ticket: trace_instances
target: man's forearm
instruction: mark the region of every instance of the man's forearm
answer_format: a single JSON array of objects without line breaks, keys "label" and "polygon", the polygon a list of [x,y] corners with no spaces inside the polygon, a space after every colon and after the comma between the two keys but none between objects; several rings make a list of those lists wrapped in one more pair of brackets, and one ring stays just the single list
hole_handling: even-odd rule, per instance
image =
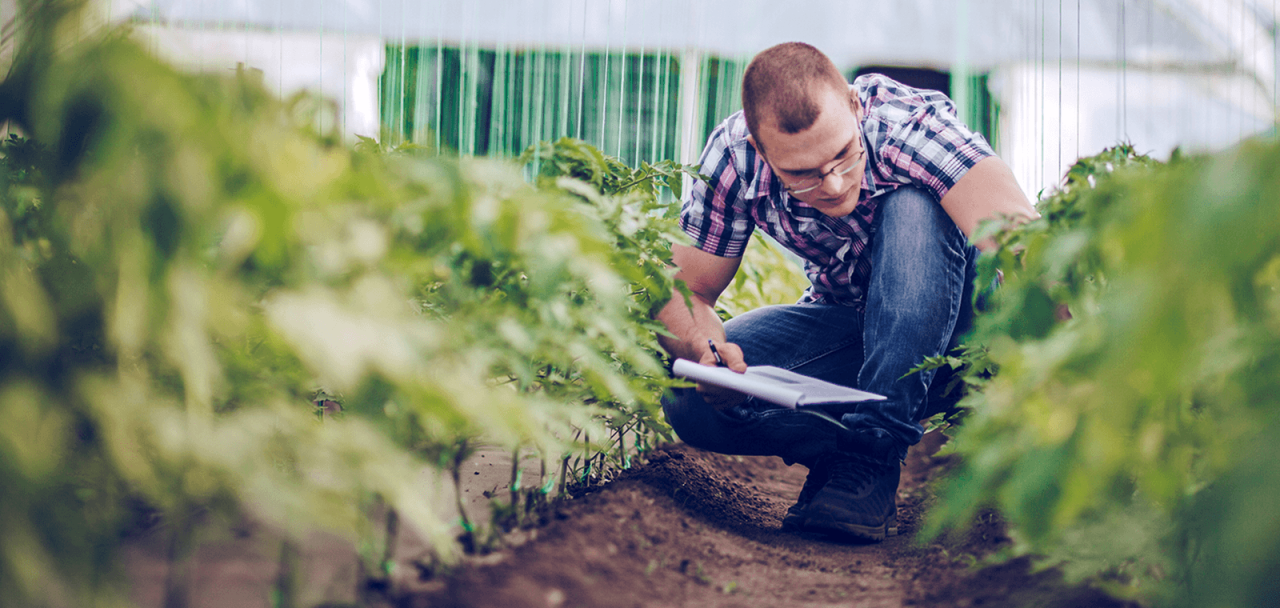
[{"label": "man's forearm", "polygon": [[661,346],[672,356],[698,361],[707,349],[706,342],[708,338],[722,343],[725,338],[723,325],[711,304],[695,294],[688,300],[678,291],[659,313],[658,318],[675,337],[659,335],[658,339]]}]

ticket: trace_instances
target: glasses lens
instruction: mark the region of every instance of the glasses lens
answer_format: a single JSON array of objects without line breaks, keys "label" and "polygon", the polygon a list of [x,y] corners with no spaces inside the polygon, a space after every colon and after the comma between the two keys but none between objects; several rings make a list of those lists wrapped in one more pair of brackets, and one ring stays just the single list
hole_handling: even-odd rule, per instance
[{"label": "glasses lens", "polygon": [[813,190],[820,186],[822,182],[822,178],[808,178],[792,184],[787,188],[794,194],[798,194]]},{"label": "glasses lens", "polygon": [[843,177],[853,170],[860,155],[853,155],[843,160],[827,173],[820,177],[812,177],[803,179],[793,183],[787,188],[792,194],[802,194],[816,189],[821,186],[827,175],[835,175]]}]

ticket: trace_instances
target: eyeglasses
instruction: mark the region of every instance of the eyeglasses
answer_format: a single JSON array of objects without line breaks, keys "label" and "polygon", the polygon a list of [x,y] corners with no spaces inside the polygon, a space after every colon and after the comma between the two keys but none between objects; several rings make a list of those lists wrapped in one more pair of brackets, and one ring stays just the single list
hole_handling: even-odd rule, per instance
[{"label": "eyeglasses", "polygon": [[853,171],[861,158],[865,155],[865,147],[857,154],[842,160],[829,170],[812,177],[804,178],[788,186],[784,180],[784,187],[791,195],[798,195],[807,193],[817,189],[822,185],[827,177],[832,175],[842,177]]}]

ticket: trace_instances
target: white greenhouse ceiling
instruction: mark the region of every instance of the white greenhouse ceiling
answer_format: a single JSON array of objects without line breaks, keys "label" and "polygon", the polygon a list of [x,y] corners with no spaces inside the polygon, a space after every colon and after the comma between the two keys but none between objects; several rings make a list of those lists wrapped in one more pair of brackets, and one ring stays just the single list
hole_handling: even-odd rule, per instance
[{"label": "white greenhouse ceiling", "polygon": [[407,41],[463,41],[488,46],[565,46],[690,49],[732,56],[749,55],[777,42],[802,39],[820,47],[842,65],[889,63],[948,66],[961,54],[977,68],[1023,60],[1063,57],[1091,62],[1118,61],[1224,65],[1253,62],[1252,50],[1274,57],[1275,2],[1270,0],[900,0],[894,2],[809,0],[468,0],[114,0],[109,3],[114,16],[176,24],[210,24],[353,33]]}]

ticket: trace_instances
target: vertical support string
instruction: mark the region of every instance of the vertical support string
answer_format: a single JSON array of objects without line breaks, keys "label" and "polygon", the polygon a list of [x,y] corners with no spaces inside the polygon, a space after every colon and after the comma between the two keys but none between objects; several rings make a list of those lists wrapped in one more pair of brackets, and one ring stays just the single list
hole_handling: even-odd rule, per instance
[{"label": "vertical support string", "polygon": [[534,124],[532,129],[534,134],[533,145],[538,145],[548,138],[544,130],[545,123],[544,118],[547,106],[546,99],[546,69],[547,53],[544,41],[536,53],[536,62],[534,66],[533,95],[533,103],[537,105],[534,109]]},{"label": "vertical support string", "polygon": [[630,58],[628,50],[628,41],[627,37],[628,25],[627,13],[629,5],[623,0],[623,27],[622,42],[618,64],[620,73],[619,86],[619,95],[617,133],[617,143],[615,156],[621,159],[623,158],[622,150],[624,145],[623,128],[626,115],[627,83],[627,77],[629,69]]},{"label": "vertical support string", "polygon": [[[277,68],[277,97],[283,99],[284,46],[283,0],[278,0],[277,7],[276,21],[274,27],[278,40],[278,48],[279,60]],[[322,31],[321,36],[324,36]]]},{"label": "vertical support string", "polygon": [[347,122],[348,106],[350,93],[348,89],[348,85],[350,81],[350,68],[348,64],[348,27],[349,19],[344,18],[343,21],[343,92],[342,101],[340,105],[341,121],[340,133],[341,141],[347,141],[348,136],[348,126]]},{"label": "vertical support string", "polygon": [[593,143],[602,150],[607,149],[606,127],[609,104],[609,88],[608,90],[611,47],[611,38],[608,30],[612,23],[612,3],[609,3],[607,10],[605,41],[606,39],[601,76],[600,99],[602,105],[600,109],[600,125],[598,134]]},{"label": "vertical support string", "polygon": [[956,0],[953,32],[954,40],[951,73],[951,96],[956,107],[959,118],[966,121],[971,115],[971,110],[969,90],[969,79],[970,67],[968,61],[969,13],[969,0]]},{"label": "vertical support string", "polygon": [[533,78],[533,63],[528,49],[521,50],[522,64],[521,97],[521,135],[519,148],[524,149],[533,144],[537,135],[532,130],[532,121],[531,117],[533,100],[531,83]]},{"label": "vertical support string", "polygon": [[[324,50],[325,18],[324,3],[320,2],[320,24],[318,40],[319,50],[318,56],[319,80],[319,90],[323,95],[324,87]],[[324,134],[325,128],[323,122],[325,113],[321,112],[319,116],[320,124],[315,126]],[[245,19],[246,28],[247,30],[249,20]]]},{"label": "vertical support string", "polygon": [[[665,128],[665,118],[659,116],[665,117],[665,113],[660,112],[659,99],[665,100],[666,93],[664,89],[660,99],[659,94],[663,76],[667,71],[667,65],[660,45],[653,62],[654,84],[652,107],[652,124],[649,156],[650,162],[661,160],[658,151],[659,137],[658,128],[660,124]],[[666,11],[659,8],[658,25],[658,31],[663,32],[663,18]],[[665,102],[662,106],[665,110]]]},{"label": "vertical support string", "polygon": [[444,71],[442,29],[444,24],[437,22],[436,53],[434,68],[435,82],[434,105],[435,110],[432,125],[435,135],[433,148],[438,155],[443,150],[443,127],[442,123],[444,102],[443,93],[443,75]]},{"label": "vertical support string", "polygon": [[636,74],[637,82],[636,111],[634,119],[634,132],[632,136],[634,143],[631,163],[638,166],[641,161],[642,127],[645,115],[644,109],[645,95],[645,88],[647,77],[645,72],[646,54],[645,41],[642,36],[638,58],[638,66]]},{"label": "vertical support string", "polygon": [[510,150],[505,141],[506,131],[506,107],[505,100],[508,94],[505,77],[507,60],[507,52],[505,41],[501,41],[496,45],[493,74],[491,78],[492,86],[489,127],[488,131],[489,155],[504,157],[509,156]]},{"label": "vertical support string", "polygon": [[578,96],[577,111],[578,109],[578,117],[575,132],[575,137],[579,139],[584,139],[585,135],[583,131],[584,127],[584,100],[586,84],[586,23],[585,4],[584,6],[583,15],[582,38],[579,59]]},{"label": "vertical support string", "polygon": [[1120,60],[1120,72],[1116,74],[1116,140],[1129,140],[1125,135],[1125,55],[1124,32],[1124,0],[1120,0],[1120,18],[1116,20],[1116,53]]},{"label": "vertical support string", "polygon": [[558,75],[560,84],[558,89],[559,99],[559,113],[557,121],[556,139],[571,134],[570,92],[572,83],[571,75],[572,57],[572,45],[567,41],[560,49]]},{"label": "vertical support string", "polygon": [[1045,182],[1044,165],[1046,157],[1045,150],[1045,31],[1046,27],[1045,20],[1044,0],[1036,0],[1036,21],[1039,32],[1036,38],[1035,99],[1035,109],[1037,121],[1036,129],[1038,146],[1036,154],[1035,173],[1035,180],[1038,187]]},{"label": "vertical support string", "polygon": [[408,46],[405,25],[406,20],[405,9],[405,3],[401,1],[401,22],[399,63],[400,61],[398,98],[399,106],[399,120],[397,124],[397,141],[402,142],[413,135],[407,129],[410,123],[410,119],[405,106],[406,99],[408,92],[407,84],[408,52]]}]

